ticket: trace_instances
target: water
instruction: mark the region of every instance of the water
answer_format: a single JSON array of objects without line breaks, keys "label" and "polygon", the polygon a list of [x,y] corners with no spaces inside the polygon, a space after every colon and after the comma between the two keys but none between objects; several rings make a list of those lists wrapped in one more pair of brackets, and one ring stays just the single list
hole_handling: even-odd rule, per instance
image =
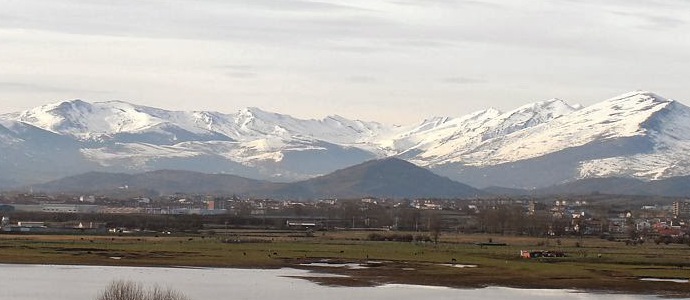
[{"label": "water", "polygon": [[620,300],[659,299],[651,296],[578,293],[565,290],[544,290],[518,289],[494,287],[481,289],[460,289],[407,285],[387,285],[376,287],[331,287],[321,286],[306,280],[287,277],[291,276],[320,276],[303,270],[291,269],[266,270],[211,268],[160,268],[136,267],[29,265],[0,264],[0,300],[89,300],[94,299],[104,287],[114,280],[130,280],[143,283],[147,286],[157,285],[182,292],[194,300],[209,300],[274,299],[293,300],[388,299],[392,300],[421,299],[509,299],[513,300],[566,299],[593,299]]}]

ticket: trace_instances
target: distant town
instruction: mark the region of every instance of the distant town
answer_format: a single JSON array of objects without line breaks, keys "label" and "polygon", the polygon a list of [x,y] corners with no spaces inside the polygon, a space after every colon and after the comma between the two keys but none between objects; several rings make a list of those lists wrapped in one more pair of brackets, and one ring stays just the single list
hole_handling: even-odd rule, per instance
[{"label": "distant town", "polygon": [[244,199],[232,195],[224,197],[202,195],[176,194],[155,198],[137,197],[129,199],[114,199],[93,195],[57,195],[22,193],[3,193],[0,199],[0,211],[3,215],[2,232],[47,233],[97,233],[142,234],[209,233],[230,228],[252,228],[298,230],[308,232],[323,230],[420,231],[436,236],[445,232],[537,236],[594,236],[634,244],[647,242],[666,243],[690,243],[690,199],[681,199],[628,196],[594,195],[565,197],[461,199],[385,199],[368,197],[356,199],[323,199],[315,201],[298,201],[263,199]]}]

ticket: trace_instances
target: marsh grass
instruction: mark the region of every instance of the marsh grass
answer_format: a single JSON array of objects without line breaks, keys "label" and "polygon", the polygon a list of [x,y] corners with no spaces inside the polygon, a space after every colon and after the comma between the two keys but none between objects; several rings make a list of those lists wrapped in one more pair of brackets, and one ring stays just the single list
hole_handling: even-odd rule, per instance
[{"label": "marsh grass", "polygon": [[148,289],[144,288],[140,283],[129,281],[123,281],[120,280],[112,282],[102,291],[100,295],[96,297],[96,300],[190,300],[183,294],[171,289],[164,289],[158,286],[155,286]]}]

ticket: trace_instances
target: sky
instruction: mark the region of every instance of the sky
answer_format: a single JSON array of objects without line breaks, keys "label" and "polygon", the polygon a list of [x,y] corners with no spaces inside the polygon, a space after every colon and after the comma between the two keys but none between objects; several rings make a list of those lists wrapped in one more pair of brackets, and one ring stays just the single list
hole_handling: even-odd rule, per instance
[{"label": "sky", "polygon": [[209,110],[230,113],[250,106],[303,118],[319,118],[335,114],[350,118],[394,124],[409,124],[434,116],[459,116],[491,107],[505,111],[536,101],[558,98],[573,104],[592,104],[632,90],[648,90],[690,104],[690,0],[552,0],[548,1],[440,0],[321,0],[0,0],[0,113],[14,112],[65,100],[82,99],[90,102],[116,100],[173,110]]}]

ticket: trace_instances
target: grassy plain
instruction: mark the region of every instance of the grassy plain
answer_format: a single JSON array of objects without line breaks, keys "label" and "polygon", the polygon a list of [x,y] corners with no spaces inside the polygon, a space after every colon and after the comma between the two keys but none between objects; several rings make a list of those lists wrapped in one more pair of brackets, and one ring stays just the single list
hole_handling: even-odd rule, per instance
[{"label": "grassy plain", "polygon": [[[561,288],[593,291],[653,294],[677,297],[690,297],[690,283],[642,281],[641,278],[686,279],[690,278],[690,247],[686,245],[659,245],[649,242],[642,245],[629,246],[624,243],[591,238],[580,239],[572,238],[551,239],[520,237],[449,234],[442,234],[439,243],[416,243],[366,240],[369,232],[328,231],[315,233],[310,237],[303,232],[245,230],[239,231],[229,230],[212,235],[174,236],[120,236],[0,235],[0,263],[110,265],[133,266],[170,266],[268,268],[293,267],[346,275],[348,277],[310,277],[311,280],[330,285],[374,285],[388,283],[398,283],[464,287],[502,286],[530,288]],[[558,258],[523,259],[519,257],[519,250],[549,250],[566,252],[568,257]],[[337,263],[354,263],[369,267],[365,268],[337,267]],[[476,244],[489,241],[507,243],[507,246],[480,246]],[[334,265],[307,265],[314,262],[326,262]]]}]

